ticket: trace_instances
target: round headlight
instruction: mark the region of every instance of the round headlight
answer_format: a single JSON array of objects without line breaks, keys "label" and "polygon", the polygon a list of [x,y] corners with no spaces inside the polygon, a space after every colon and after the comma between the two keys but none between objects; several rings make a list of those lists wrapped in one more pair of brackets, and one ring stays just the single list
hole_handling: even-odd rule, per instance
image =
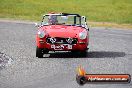
[{"label": "round headlight", "polygon": [[43,31],[38,31],[38,34],[39,38],[44,38],[45,36],[45,32]]},{"label": "round headlight", "polygon": [[86,39],[87,35],[87,32],[83,31],[84,32],[79,33],[79,38],[82,39]]}]

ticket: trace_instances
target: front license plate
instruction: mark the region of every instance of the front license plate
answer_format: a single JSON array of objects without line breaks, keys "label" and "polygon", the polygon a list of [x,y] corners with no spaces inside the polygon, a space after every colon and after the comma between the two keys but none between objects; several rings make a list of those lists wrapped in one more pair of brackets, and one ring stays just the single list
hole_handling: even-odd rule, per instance
[{"label": "front license plate", "polygon": [[72,49],[72,45],[51,45],[51,49],[52,48],[55,50],[64,50],[66,48],[68,49]]},{"label": "front license plate", "polygon": [[51,45],[51,49],[52,48],[55,50],[63,50],[64,48],[64,46],[62,45]]}]

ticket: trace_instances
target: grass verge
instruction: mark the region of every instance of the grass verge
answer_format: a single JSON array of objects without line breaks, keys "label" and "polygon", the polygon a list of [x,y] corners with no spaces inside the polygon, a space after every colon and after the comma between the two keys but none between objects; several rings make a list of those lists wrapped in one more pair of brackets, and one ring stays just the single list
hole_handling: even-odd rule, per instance
[{"label": "grass verge", "polygon": [[[124,26],[124,24],[132,25],[132,9],[131,11],[132,5],[132,0],[0,0],[0,18],[8,18],[20,20],[29,20],[38,21],[40,20],[42,15],[49,12],[64,12],[73,13],[77,13],[81,15],[85,15],[88,19],[88,21],[95,22],[96,22],[95,24],[91,23],[93,26],[98,25],[104,25],[109,26],[109,25],[113,26],[112,24],[120,24]],[[101,24],[97,22],[99,22],[104,22]],[[106,23],[109,22],[111,23]]]}]

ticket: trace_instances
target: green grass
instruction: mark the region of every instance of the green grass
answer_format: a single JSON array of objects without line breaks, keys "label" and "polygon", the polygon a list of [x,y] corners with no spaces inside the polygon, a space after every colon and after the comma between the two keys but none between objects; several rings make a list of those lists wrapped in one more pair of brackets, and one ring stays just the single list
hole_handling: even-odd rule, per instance
[{"label": "green grass", "polygon": [[43,14],[50,12],[63,12],[74,13],[78,13],[87,17],[89,18],[87,19],[91,21],[104,22],[108,22],[121,23],[132,24],[132,0],[0,0],[0,18],[11,18],[16,19],[33,20],[40,20]]}]

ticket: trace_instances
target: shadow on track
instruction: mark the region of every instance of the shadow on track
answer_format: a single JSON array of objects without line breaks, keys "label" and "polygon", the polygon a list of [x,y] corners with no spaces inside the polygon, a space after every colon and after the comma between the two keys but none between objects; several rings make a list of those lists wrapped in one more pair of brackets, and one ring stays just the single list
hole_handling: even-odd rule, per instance
[{"label": "shadow on track", "polygon": [[94,51],[92,52],[88,52],[88,56],[87,54],[88,58],[111,58],[120,57],[124,57],[126,55],[125,52],[119,52],[105,51]]},{"label": "shadow on track", "polygon": [[[120,57],[124,57],[126,54],[124,52],[120,52],[108,51],[91,51],[86,53],[88,54],[85,56],[84,56],[79,53],[63,52],[51,53],[48,58],[111,58]],[[48,57],[43,57],[46,58]]]}]

